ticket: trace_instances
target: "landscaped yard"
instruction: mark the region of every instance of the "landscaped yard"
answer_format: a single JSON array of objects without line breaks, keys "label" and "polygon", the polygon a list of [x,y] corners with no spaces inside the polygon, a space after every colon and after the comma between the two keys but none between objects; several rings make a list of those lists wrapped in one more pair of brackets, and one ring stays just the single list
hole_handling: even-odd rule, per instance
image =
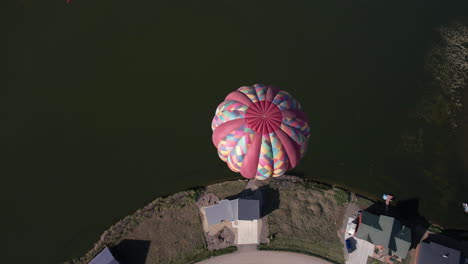
[{"label": "landscaped yard", "polygon": [[285,182],[286,179],[278,179],[270,184],[271,188],[278,190],[279,194],[279,207],[267,216],[271,242],[260,246],[260,249],[275,250],[283,250],[299,252],[322,257],[323,258],[336,263],[344,263],[343,248],[344,246],[337,236],[336,221],[336,212],[339,208],[338,204],[342,205],[346,203],[346,197],[340,189],[338,195],[334,189],[307,183],[291,183]]}]

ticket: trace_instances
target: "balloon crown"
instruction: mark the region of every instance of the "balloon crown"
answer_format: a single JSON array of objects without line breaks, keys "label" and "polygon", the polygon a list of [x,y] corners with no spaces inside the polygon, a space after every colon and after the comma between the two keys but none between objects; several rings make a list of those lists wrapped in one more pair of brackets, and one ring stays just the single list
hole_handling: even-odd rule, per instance
[{"label": "balloon crown", "polygon": [[307,147],[307,143],[310,136],[310,128],[306,117],[298,101],[287,92],[274,87],[256,84],[252,86],[244,86],[229,94],[216,110],[215,116],[212,123],[213,137],[213,143],[217,147],[219,157],[226,162],[231,170],[239,172],[246,178],[266,179],[272,176],[275,177],[283,175],[286,171],[295,167],[304,154]]}]

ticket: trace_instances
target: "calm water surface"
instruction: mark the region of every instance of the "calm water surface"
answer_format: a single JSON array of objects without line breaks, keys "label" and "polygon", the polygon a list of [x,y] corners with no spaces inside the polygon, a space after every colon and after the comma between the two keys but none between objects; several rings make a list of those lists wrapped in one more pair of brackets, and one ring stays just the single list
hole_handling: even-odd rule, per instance
[{"label": "calm water surface", "polygon": [[189,188],[237,177],[218,157],[212,144],[210,124],[216,107],[229,92],[240,86],[261,83],[277,85],[289,91],[300,100],[310,119],[312,134],[308,153],[296,171],[306,177],[346,186],[361,193],[379,196],[384,192],[396,193],[402,199],[418,198],[420,212],[426,217],[449,227],[468,229],[468,221],[459,204],[468,190],[467,179],[459,175],[446,175],[450,187],[444,189],[431,180],[413,173],[411,167],[390,157],[402,128],[408,108],[418,101],[422,93],[416,84],[422,73],[424,53],[430,42],[430,31],[433,26],[463,12],[466,6],[432,1],[321,1],[235,1],[231,0],[159,1],[96,1],[76,0],[70,5],[60,0],[38,3],[28,0],[10,1],[4,5],[8,11],[4,17],[10,28],[6,35],[8,68],[0,91],[1,137],[0,187],[2,259],[16,259],[7,263],[56,263],[84,253],[97,240],[104,229],[156,197]]}]

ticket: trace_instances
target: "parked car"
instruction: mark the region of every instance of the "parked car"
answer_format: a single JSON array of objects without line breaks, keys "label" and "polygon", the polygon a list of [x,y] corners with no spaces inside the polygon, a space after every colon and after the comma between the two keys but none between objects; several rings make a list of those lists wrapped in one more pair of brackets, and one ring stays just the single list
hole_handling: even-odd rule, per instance
[{"label": "parked car", "polygon": [[352,252],[353,250],[353,246],[350,238],[349,238],[345,240],[346,247],[348,251],[348,253]]}]

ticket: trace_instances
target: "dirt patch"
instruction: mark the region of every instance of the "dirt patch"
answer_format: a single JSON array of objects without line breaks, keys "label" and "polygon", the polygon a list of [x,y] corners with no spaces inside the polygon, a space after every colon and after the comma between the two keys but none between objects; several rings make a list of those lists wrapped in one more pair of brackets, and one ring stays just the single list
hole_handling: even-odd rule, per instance
[{"label": "dirt patch", "polygon": [[211,206],[219,203],[219,199],[215,194],[211,193],[206,193],[206,192],[202,194],[198,200],[197,199],[196,205],[200,208],[208,206]]},{"label": "dirt patch", "polygon": [[205,238],[207,242],[207,246],[209,250],[215,250],[229,247],[235,245],[235,240],[236,236],[234,232],[229,228],[227,227],[223,227],[218,233],[211,235],[206,235]]}]

